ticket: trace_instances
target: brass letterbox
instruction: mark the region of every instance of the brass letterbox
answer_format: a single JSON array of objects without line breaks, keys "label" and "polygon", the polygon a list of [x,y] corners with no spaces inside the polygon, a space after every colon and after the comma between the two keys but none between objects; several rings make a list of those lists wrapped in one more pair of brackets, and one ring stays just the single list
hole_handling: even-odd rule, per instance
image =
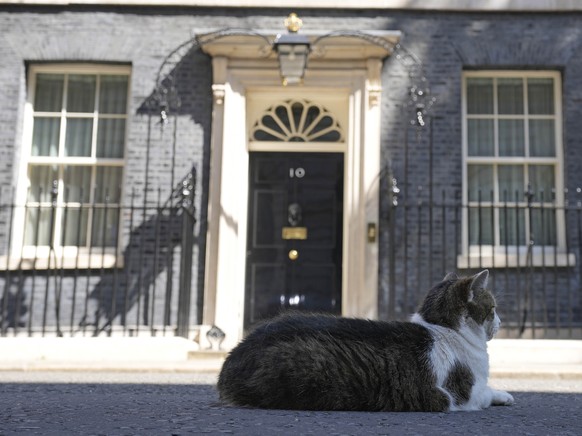
[{"label": "brass letterbox", "polygon": [[307,227],[282,227],[282,239],[287,240],[307,240]]}]

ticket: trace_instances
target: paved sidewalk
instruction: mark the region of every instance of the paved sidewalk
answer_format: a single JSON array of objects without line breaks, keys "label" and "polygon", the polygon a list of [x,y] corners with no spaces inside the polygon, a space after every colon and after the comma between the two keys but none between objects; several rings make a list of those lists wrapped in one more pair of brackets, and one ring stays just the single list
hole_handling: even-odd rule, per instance
[{"label": "paved sidewalk", "polygon": [[130,371],[195,372],[218,372],[227,353],[199,349],[198,343],[179,337],[71,337],[60,338],[52,337],[8,337],[0,339],[0,371],[34,371],[57,370]]},{"label": "paved sidewalk", "polygon": [[545,378],[569,380],[573,379],[582,380],[582,341],[570,340],[535,340],[513,339],[494,339],[488,346],[490,358],[490,372],[492,377],[505,378]]},{"label": "paved sidewalk", "polygon": [[[75,371],[162,372],[215,373],[219,371],[226,353],[200,349],[195,342],[176,337],[104,338],[78,338],[0,338],[0,371]],[[574,380],[582,380],[582,341],[562,340],[522,340],[498,339],[490,342],[489,348],[491,367],[491,377],[496,378],[540,378]]]}]

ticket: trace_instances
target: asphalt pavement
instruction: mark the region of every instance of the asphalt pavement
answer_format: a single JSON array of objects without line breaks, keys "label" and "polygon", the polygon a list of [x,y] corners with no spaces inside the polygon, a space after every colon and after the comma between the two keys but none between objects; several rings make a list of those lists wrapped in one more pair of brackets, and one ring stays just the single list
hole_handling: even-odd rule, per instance
[{"label": "asphalt pavement", "polygon": [[492,386],[509,390],[514,394],[516,405],[509,407],[494,407],[480,412],[428,413],[308,412],[304,411],[262,410],[227,407],[219,403],[215,385],[217,373],[97,372],[70,371],[66,372],[20,371],[0,372],[0,435],[182,435],[197,434],[278,435],[508,435],[582,435],[582,380],[505,378],[492,380]]}]

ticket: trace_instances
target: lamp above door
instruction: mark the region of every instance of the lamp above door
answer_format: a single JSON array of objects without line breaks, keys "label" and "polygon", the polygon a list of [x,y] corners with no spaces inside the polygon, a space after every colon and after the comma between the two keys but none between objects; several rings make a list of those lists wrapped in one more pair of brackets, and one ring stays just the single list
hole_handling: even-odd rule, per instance
[{"label": "lamp above door", "polygon": [[307,36],[298,33],[302,25],[302,21],[295,13],[291,13],[285,21],[285,25],[288,31],[286,34],[278,34],[273,43],[273,46],[278,56],[280,72],[284,86],[302,83],[306,68],[309,54],[311,49],[311,45]]}]

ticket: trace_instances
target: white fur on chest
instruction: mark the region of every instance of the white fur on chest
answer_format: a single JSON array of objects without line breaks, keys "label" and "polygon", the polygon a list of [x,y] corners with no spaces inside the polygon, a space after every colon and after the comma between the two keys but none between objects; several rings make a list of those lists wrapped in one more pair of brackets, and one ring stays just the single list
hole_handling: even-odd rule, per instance
[{"label": "white fur on chest", "polygon": [[[463,324],[458,331],[448,328],[427,323],[419,313],[412,315],[411,322],[419,324],[428,329],[434,340],[434,345],[429,355],[430,365],[435,375],[438,388],[448,395],[451,401],[451,410],[478,410],[488,407],[492,404],[495,392],[487,386],[489,371],[489,362],[487,350],[487,341],[485,332],[473,330]],[[472,371],[474,378],[474,382],[468,402],[461,405],[454,405],[451,394],[445,388],[445,383],[453,367],[458,364],[464,365]]]}]

